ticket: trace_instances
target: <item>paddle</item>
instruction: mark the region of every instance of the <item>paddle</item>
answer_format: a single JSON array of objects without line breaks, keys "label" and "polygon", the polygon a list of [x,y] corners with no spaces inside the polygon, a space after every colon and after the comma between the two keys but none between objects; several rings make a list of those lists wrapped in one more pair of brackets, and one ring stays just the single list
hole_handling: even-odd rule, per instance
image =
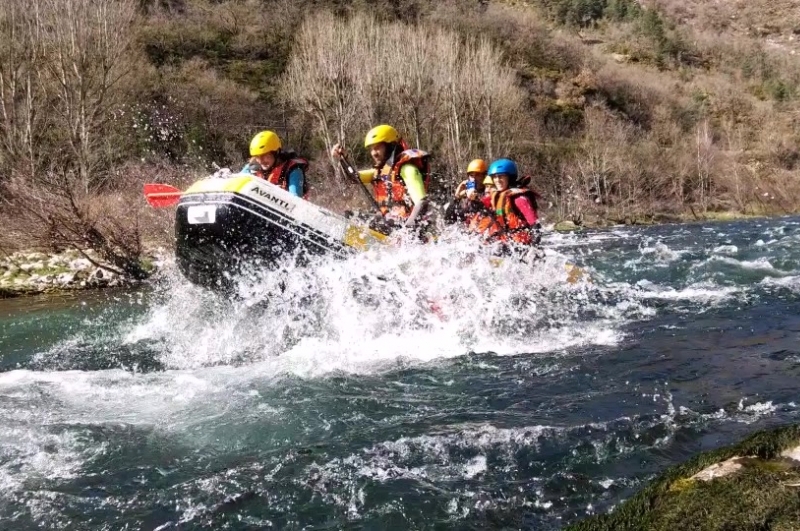
[{"label": "paddle", "polygon": [[358,183],[360,187],[365,194],[370,203],[376,210],[380,210],[380,206],[377,201],[367,188],[361,179],[360,176],[344,155],[339,156],[339,162],[345,174]]},{"label": "paddle", "polygon": [[161,208],[173,206],[178,203],[183,192],[177,188],[171,185],[156,183],[146,183],[143,188],[146,200],[153,208]]}]

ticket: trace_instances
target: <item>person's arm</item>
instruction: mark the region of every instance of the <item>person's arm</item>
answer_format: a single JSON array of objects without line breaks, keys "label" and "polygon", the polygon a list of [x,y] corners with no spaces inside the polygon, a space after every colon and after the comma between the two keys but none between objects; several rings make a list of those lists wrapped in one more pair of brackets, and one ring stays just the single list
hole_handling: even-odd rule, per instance
[{"label": "person's arm", "polygon": [[466,195],[466,185],[467,181],[465,180],[460,183],[457,187],[455,191],[455,197],[458,198],[465,197]]},{"label": "person's arm", "polygon": [[419,217],[426,212],[429,204],[427,197],[427,193],[425,189],[424,180],[420,170],[412,164],[406,164],[401,167],[400,174],[404,182],[409,195],[414,205],[413,209],[405,224],[408,228],[415,225]]},{"label": "person's arm", "polygon": [[404,182],[409,196],[414,204],[415,206],[417,204],[427,197],[424,181],[421,171],[414,164],[406,164],[401,167],[400,175]]},{"label": "person's arm", "polygon": [[[358,170],[358,174],[360,179],[363,184],[369,184],[373,181],[375,173],[373,169],[368,169],[366,170]],[[347,155],[344,149],[341,145],[337,143],[332,148],[330,154],[333,159],[338,160]]]},{"label": "person's arm", "polygon": [[523,195],[514,198],[514,204],[518,211],[522,214],[526,221],[531,227],[535,226],[538,220],[538,215],[529,198]]},{"label": "person's arm", "polygon": [[253,168],[253,163],[249,161],[247,162],[246,162],[240,173],[254,175]]},{"label": "person's arm", "polygon": [[363,184],[368,184],[372,183],[375,174],[375,170],[371,169],[366,170],[358,170],[358,174],[360,179]]},{"label": "person's arm", "polygon": [[303,170],[299,167],[295,167],[290,173],[288,177],[288,191],[294,196],[302,198],[303,196],[304,182],[305,176]]}]

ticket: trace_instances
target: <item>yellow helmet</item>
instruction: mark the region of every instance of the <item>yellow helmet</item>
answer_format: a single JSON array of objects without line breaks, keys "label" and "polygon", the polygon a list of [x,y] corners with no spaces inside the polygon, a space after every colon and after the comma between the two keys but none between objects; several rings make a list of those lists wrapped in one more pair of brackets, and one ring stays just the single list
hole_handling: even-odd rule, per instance
[{"label": "yellow helmet", "polygon": [[251,156],[258,156],[281,149],[281,142],[277,134],[272,131],[261,131],[252,138],[249,150]]},{"label": "yellow helmet", "polygon": [[382,142],[390,143],[397,142],[400,138],[400,137],[396,129],[389,125],[380,125],[373,128],[366,134],[364,145],[366,149],[373,145]]},{"label": "yellow helmet", "polygon": [[483,174],[487,173],[488,169],[487,163],[482,159],[473,159],[469,164],[467,168],[467,174],[475,172],[478,173],[483,173]]},{"label": "yellow helmet", "polygon": [[483,184],[486,186],[493,186],[494,184],[493,178],[491,176],[487,176],[483,181]]}]

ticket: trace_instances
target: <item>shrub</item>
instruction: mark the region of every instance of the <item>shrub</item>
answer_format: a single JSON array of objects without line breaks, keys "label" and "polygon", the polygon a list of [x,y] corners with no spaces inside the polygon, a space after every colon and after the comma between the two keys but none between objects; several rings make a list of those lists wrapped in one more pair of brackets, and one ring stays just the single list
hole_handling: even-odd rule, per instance
[{"label": "shrub", "polygon": [[413,27],[400,23],[387,24],[364,15],[341,19],[327,12],[307,19],[299,34],[297,48],[284,78],[283,93],[290,103],[314,118],[319,139],[328,151],[337,142],[344,143],[348,137],[360,138],[374,123],[389,122],[395,125],[412,145],[435,151],[439,170],[455,178],[453,170],[462,166],[480,150],[481,155],[491,158],[497,153],[512,151],[521,128],[515,126],[525,103],[524,93],[517,84],[514,71],[505,65],[498,49],[488,39],[469,39],[464,42],[455,33],[422,25]]}]

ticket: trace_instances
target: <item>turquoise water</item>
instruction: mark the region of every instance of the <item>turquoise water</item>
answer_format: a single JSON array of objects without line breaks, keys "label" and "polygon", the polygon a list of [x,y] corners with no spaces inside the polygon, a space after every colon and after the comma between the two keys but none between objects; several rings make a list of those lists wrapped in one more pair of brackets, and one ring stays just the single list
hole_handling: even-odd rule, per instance
[{"label": "turquoise water", "polygon": [[[757,429],[798,421],[800,361],[800,218],[626,229],[548,236],[549,261],[535,270],[507,262],[495,268],[458,238],[427,248],[411,246],[334,263],[321,261],[302,271],[254,272],[242,281],[239,300],[225,301],[190,285],[170,270],[146,289],[0,301],[0,529],[554,529],[617,505],[665,468],[701,451],[728,444]],[[593,282],[566,283],[562,261],[568,258],[587,268]]]}]

